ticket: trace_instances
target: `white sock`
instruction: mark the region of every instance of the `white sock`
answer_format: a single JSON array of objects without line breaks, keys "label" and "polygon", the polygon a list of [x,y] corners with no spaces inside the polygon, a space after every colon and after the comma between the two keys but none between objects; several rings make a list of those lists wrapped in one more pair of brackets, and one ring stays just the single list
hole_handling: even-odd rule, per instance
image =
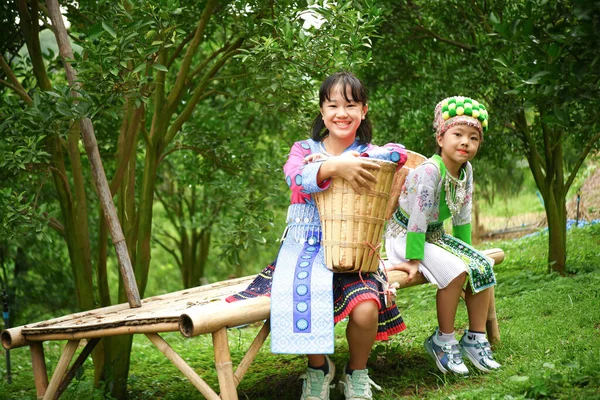
[{"label": "white sock", "polygon": [[485,333],[481,333],[468,331],[466,337],[466,341],[471,342],[471,343],[477,341],[487,341],[487,338]]},{"label": "white sock", "polygon": [[451,341],[455,341],[455,332],[449,333],[445,333],[441,331],[438,330],[438,334],[434,336],[435,341],[439,344],[443,343],[447,343]]}]

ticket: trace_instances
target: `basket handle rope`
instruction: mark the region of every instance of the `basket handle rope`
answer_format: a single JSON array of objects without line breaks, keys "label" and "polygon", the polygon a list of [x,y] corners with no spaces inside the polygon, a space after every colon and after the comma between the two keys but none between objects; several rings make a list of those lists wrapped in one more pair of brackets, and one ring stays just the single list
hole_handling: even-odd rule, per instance
[{"label": "basket handle rope", "polygon": [[396,282],[390,285],[385,265],[382,259],[379,254],[379,250],[381,243],[376,246],[366,241],[363,243],[370,248],[369,256],[371,256],[375,253],[379,261],[382,270],[386,280],[383,280],[378,270],[374,275],[375,279],[381,283],[384,291],[379,291],[374,289],[367,284],[362,276],[362,272],[363,271],[359,270],[359,276],[363,284],[367,289],[376,293],[379,295],[384,295],[385,302],[386,308],[390,307],[395,300],[396,296],[396,290],[399,286]]}]

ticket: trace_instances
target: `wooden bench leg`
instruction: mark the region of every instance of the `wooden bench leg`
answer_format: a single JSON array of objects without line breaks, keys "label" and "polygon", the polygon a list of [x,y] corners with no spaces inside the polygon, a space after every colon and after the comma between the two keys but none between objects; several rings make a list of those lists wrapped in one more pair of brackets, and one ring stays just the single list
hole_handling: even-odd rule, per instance
[{"label": "wooden bench leg", "polygon": [[496,344],[500,343],[500,333],[496,313],[495,300],[495,296],[494,287],[492,287],[488,290],[491,290],[490,299],[487,318],[486,324],[486,328],[488,339],[492,344]]},{"label": "wooden bench leg", "polygon": [[30,349],[34,379],[36,388],[37,398],[42,399],[47,389],[48,385],[48,378],[44,355],[43,342],[32,342],[30,345]]},{"label": "wooden bench leg", "polygon": [[58,389],[59,385],[63,378],[79,344],[80,340],[69,340],[64,348],[61,356],[54,372],[51,379],[47,389],[43,397],[43,400],[47,400],[54,399]]},{"label": "wooden bench leg", "polygon": [[173,363],[194,386],[209,400],[220,400],[220,399],[216,392],[201,378],[197,374],[185,361],[178,353],[174,351],[166,341],[159,335],[155,333],[146,333],[146,335],[151,342]]},{"label": "wooden bench leg", "polygon": [[271,320],[267,319],[248,350],[246,354],[239,364],[234,374],[235,386],[237,387],[243,378],[245,374],[248,370],[251,364],[255,358],[258,352],[264,343],[270,332],[270,321]]},{"label": "wooden bench leg", "polygon": [[234,380],[233,369],[228,341],[227,328],[225,327],[218,330],[212,334],[215,359],[215,364],[217,371],[220,389],[221,393],[220,393],[222,400],[238,400],[237,391]]},{"label": "wooden bench leg", "polygon": [[64,377],[61,381],[56,393],[53,399],[58,399],[66,389],[76,374],[78,369],[81,367],[87,358],[91,353],[100,340],[100,338],[91,338],[87,343],[85,347],[81,352],[78,357]]}]

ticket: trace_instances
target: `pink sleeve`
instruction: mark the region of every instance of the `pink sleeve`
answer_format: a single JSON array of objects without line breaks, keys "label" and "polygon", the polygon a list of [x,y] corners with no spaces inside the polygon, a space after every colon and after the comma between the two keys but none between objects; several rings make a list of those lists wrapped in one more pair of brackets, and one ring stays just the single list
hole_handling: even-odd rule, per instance
[{"label": "pink sleeve", "polygon": [[284,170],[286,182],[290,188],[291,192],[291,202],[292,204],[309,202],[311,198],[310,194],[327,189],[330,183],[329,179],[324,180],[320,186],[317,182],[317,175],[322,162],[314,162],[307,164],[303,163],[304,158],[311,153],[310,147],[306,141],[301,141],[294,144],[291,149],[286,163],[283,168]]}]

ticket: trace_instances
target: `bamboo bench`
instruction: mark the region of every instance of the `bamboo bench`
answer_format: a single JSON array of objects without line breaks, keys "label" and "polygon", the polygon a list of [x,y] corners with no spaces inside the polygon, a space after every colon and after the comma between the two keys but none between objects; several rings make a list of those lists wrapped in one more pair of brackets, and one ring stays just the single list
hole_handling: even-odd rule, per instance
[{"label": "bamboo bench", "polygon": [[[78,369],[90,354],[102,337],[130,334],[144,334],[183,374],[207,399],[238,399],[237,388],[270,332],[269,316],[270,310],[270,298],[265,296],[229,303],[225,302],[224,298],[245,289],[255,276],[249,276],[144,299],[140,308],[132,308],[126,303],[68,315],[62,317],[4,330],[1,334],[2,344],[6,350],[29,345],[33,372],[38,399],[58,399],[67,387]],[[182,335],[189,338],[204,334],[212,334],[215,365],[219,384],[220,395],[208,385],[160,335],[160,333],[180,331]],[[263,325],[234,372],[228,342],[228,328],[263,321]],[[50,380],[48,378],[43,346],[43,341],[68,340]],[[406,283],[406,273],[398,271],[388,273],[390,282],[398,282],[401,289],[427,282],[420,273],[410,283]],[[500,340],[493,297],[488,314],[487,330],[490,341],[495,342]],[[504,254],[500,248],[483,251],[498,264],[504,260]],[[71,363],[82,339],[87,342],[75,361]]]}]

